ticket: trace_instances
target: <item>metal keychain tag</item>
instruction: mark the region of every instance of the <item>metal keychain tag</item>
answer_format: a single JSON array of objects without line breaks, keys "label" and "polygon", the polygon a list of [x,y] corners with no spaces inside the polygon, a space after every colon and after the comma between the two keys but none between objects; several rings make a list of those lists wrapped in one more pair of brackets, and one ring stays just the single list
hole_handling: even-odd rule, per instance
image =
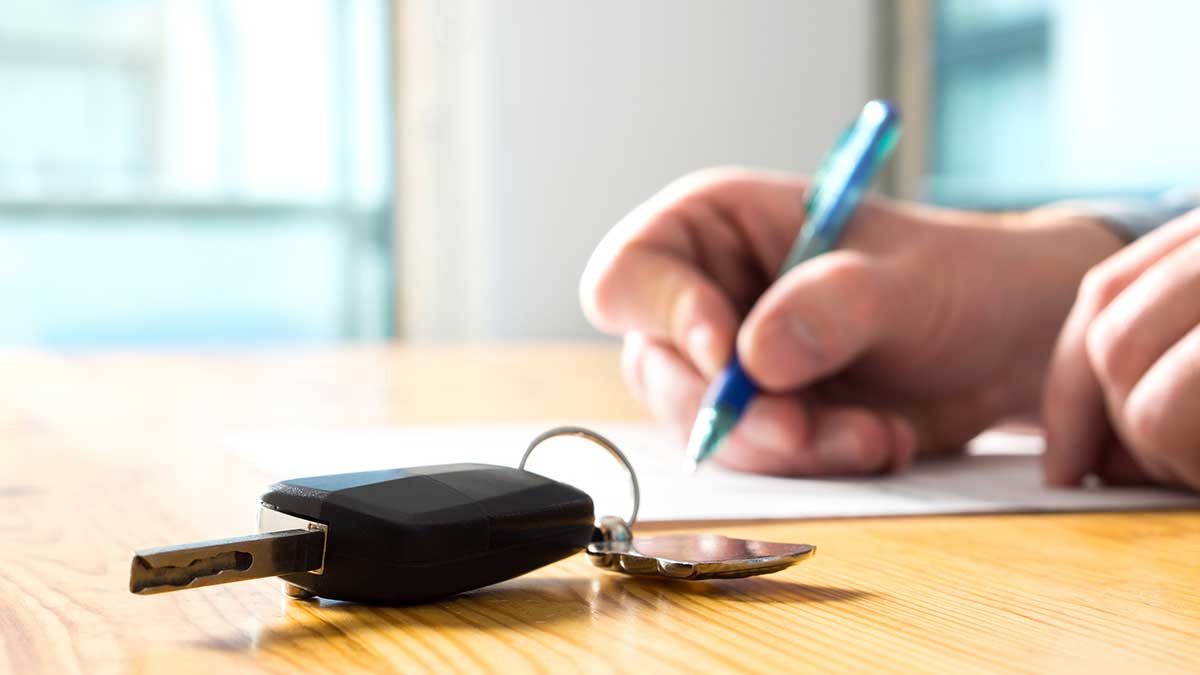
[{"label": "metal keychain tag", "polygon": [[566,426],[548,430],[534,439],[525,451],[518,468],[524,471],[527,460],[537,446],[552,437],[573,436],[586,439],[603,448],[619,462],[628,474],[634,506],[628,519],[609,515],[598,518],[592,542],[586,548],[588,559],[595,566],[630,575],[655,577],[680,580],[699,580],[719,578],[736,578],[773,573],[794,565],[814,555],[816,547],[806,544],[790,544],[731,538],[716,534],[680,534],[643,537],[632,533],[640,505],[640,489],[635,470],[625,454],[607,438],[586,428]]}]

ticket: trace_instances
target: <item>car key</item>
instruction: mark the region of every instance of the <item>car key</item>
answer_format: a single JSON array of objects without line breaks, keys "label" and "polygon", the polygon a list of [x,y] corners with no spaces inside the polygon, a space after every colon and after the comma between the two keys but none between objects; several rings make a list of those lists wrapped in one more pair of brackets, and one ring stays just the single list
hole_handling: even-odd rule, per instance
[{"label": "car key", "polygon": [[131,566],[130,591],[146,594],[280,575],[292,596],[315,594],[324,598],[382,604],[409,604],[447,596],[517,576],[583,550],[594,534],[592,498],[576,488],[525,470],[482,464],[456,464],[299,478],[274,484],[261,497],[258,535],[145,550],[135,553]]},{"label": "car key", "polygon": [[[129,586],[132,593],[151,594],[272,576],[282,577],[288,595],[381,604],[410,604],[438,599],[515,577],[585,549],[592,565],[627,574],[687,580],[745,577],[779,571],[814,555],[814,546],[743,540],[709,534],[638,537],[631,534],[641,500],[636,475],[624,454],[606,438],[581,427],[560,427],[541,434],[528,447],[517,468],[482,464],[454,464],[297,478],[272,485],[261,497],[257,535],[144,550],[134,553]],[[634,506],[628,520],[609,515],[595,520],[592,499],[582,490],[523,469],[530,454],[543,440],[562,435],[581,436],[607,449],[628,471]]]}]

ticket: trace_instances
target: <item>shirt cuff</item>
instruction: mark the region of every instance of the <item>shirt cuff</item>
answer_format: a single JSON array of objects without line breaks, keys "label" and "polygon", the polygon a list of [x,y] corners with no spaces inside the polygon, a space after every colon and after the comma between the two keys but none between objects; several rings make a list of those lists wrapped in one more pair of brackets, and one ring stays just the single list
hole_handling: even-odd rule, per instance
[{"label": "shirt cuff", "polygon": [[1075,200],[1057,203],[1056,205],[1084,212],[1104,221],[1126,240],[1131,241],[1145,235],[1166,223],[1192,210],[1200,207],[1200,190],[1173,190],[1156,199]]}]

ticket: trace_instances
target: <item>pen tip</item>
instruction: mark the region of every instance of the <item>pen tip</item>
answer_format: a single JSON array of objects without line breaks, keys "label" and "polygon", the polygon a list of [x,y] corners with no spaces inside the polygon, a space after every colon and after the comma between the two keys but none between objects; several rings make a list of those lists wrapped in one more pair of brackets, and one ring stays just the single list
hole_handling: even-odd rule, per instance
[{"label": "pen tip", "polygon": [[698,416],[688,439],[686,454],[688,458],[692,473],[695,473],[699,466],[714,453],[727,433],[726,425],[722,423],[722,416],[718,410],[711,408],[705,410]]}]

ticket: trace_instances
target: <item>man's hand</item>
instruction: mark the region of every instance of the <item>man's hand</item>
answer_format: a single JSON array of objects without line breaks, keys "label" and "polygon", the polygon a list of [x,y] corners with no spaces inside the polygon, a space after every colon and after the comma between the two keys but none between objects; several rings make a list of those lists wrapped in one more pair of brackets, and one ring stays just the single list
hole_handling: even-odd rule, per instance
[{"label": "man's hand", "polygon": [[634,393],[683,437],[691,425],[707,382],[722,368],[736,348],[746,370],[764,389],[716,459],[733,468],[780,474],[869,473],[906,465],[919,449],[936,450],[955,448],[1000,419],[1036,415],[1046,363],[1083,273],[1121,246],[1118,239],[1098,224],[1073,217],[1052,218],[972,213],[869,200],[859,208],[838,249],[797,267],[776,281],[775,276],[803,220],[804,180],[790,176],[730,169],[707,171],[681,179],[629,214],[598,246],[582,279],[581,296],[586,315],[598,328],[625,335],[624,371]]},{"label": "man's hand", "polygon": [[1200,213],[1197,209],[1137,241],[1088,272],[1057,346],[1045,392],[1043,417],[1047,432],[1046,474],[1051,483],[1076,484],[1089,472],[1111,482],[1139,482],[1147,480],[1188,485],[1200,490]]}]

